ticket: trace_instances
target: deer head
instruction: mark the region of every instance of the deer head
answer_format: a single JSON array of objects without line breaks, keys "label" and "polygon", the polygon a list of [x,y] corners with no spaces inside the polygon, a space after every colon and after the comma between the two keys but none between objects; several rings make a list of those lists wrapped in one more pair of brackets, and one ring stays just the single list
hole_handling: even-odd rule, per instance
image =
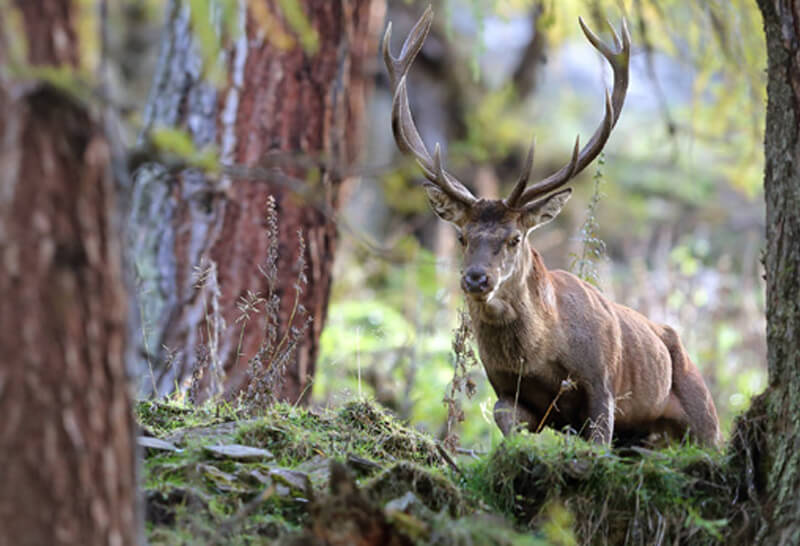
[{"label": "deer head", "polygon": [[547,178],[529,185],[534,155],[534,145],[530,147],[524,169],[509,196],[501,200],[480,199],[474,196],[466,187],[444,168],[438,142],[431,157],[413,121],[408,99],[406,76],[431,27],[433,12],[429,6],[404,42],[398,58],[390,52],[391,22],[386,31],[383,42],[383,56],[394,92],[392,110],[392,128],[398,148],[415,159],[426,178],[425,187],[430,204],[437,215],[457,227],[459,240],[464,250],[461,285],[465,293],[476,300],[489,301],[502,285],[520,271],[520,264],[530,252],[527,237],[531,231],[553,219],[560,211],[571,195],[571,188],[556,191],[579,173],[600,153],[617,121],[624,101],[628,83],[628,68],[630,53],[630,38],[626,23],[623,18],[621,38],[609,23],[614,41],[614,49],[604,43],[579,19],[579,23],[587,39],[610,62],[614,75],[613,94],[605,93],[605,113],[601,123],[585,146],[581,148],[577,137],[569,163]]}]

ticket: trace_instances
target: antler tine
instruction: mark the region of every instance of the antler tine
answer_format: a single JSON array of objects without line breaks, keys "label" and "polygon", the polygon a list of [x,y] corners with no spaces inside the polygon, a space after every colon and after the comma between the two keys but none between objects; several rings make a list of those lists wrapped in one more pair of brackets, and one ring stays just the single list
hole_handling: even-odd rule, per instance
[{"label": "antler tine", "polygon": [[[393,131],[397,145],[401,152],[415,156],[415,158],[425,160],[423,167],[430,171],[431,158],[418,132],[414,128],[413,118],[411,116],[407,92],[406,77],[403,75],[395,92],[392,105],[392,125]],[[409,125],[413,129],[409,131],[405,130]]]},{"label": "antler tine", "polygon": [[[623,46],[620,39],[620,35],[618,34],[616,29],[608,18],[605,19],[606,24],[611,32],[615,47],[617,50],[621,50]],[[623,17],[623,27],[625,21]]]},{"label": "antler tine", "polygon": [[[582,17],[578,16],[579,24],[584,34],[590,42],[601,54],[608,59],[614,56],[615,52],[610,49],[585,23]],[[617,50],[622,50],[619,34],[607,18],[605,21],[611,32]]]},{"label": "antler tine", "polygon": [[566,167],[569,173],[569,177],[573,177],[576,172],[578,166],[580,145],[580,135],[576,135],[575,144],[574,144],[572,156],[570,161]]},{"label": "antler tine", "polygon": [[528,152],[522,172],[510,195],[504,201],[509,208],[515,208],[518,201],[526,187],[532,171],[535,151],[535,139],[533,139]]},{"label": "antler tine", "polygon": [[445,173],[441,157],[440,145],[438,142],[435,144],[434,155],[434,167],[435,171],[436,181],[440,186],[444,186],[449,185]]},{"label": "antler tine", "polygon": [[393,90],[397,89],[398,81],[406,75],[411,65],[420,51],[432,25],[433,15],[432,7],[428,6],[410,32],[404,41],[399,57],[395,58],[391,53],[390,48],[391,39],[392,23],[390,22],[384,35],[383,44],[383,57],[389,73],[391,86]]},{"label": "antler tine", "polygon": [[[404,153],[413,156],[427,179],[437,185],[447,194],[453,198],[470,205],[476,201],[475,197],[457,180],[442,168],[439,174],[439,169],[427,150],[415,126],[409,105],[405,76],[401,80],[394,98],[392,112],[392,126],[398,148]],[[437,142],[437,150],[439,146]]]},{"label": "antler tine", "polygon": [[[421,49],[424,41],[431,28],[433,12],[429,5],[404,42],[399,57],[394,57],[390,52],[391,23],[387,28],[384,38],[383,49],[383,56],[394,92],[392,107],[392,128],[398,148],[405,154],[413,156],[428,180],[439,187],[451,197],[468,205],[472,205],[477,199],[456,179],[441,167],[441,158],[436,162],[430,155],[416,127],[409,105],[406,76],[413,61]],[[436,154],[440,154],[437,143]]]},{"label": "antler tine", "polygon": [[[602,122],[585,146],[576,156],[575,152],[570,162],[555,173],[526,189],[514,204],[520,206],[538,196],[551,191],[563,185],[589,165],[600,152],[608,139],[619,117],[624,102],[628,84],[631,41],[626,19],[622,19],[621,38],[609,21],[608,25],[612,30],[614,49],[599,39],[595,33],[579,17],[579,23],[584,34],[593,47],[607,60],[613,69],[614,77],[613,91],[610,96],[607,88],[605,92],[605,110]],[[515,186],[512,195],[518,190]]]}]

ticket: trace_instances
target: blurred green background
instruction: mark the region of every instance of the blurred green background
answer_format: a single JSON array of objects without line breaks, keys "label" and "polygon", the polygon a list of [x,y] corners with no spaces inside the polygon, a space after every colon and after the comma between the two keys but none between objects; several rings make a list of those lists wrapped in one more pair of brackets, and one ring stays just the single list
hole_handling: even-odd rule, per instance
[{"label": "blurred green background", "polygon": [[[625,108],[604,152],[604,164],[594,163],[572,184],[577,192],[558,219],[531,236],[549,268],[571,269],[595,283],[614,300],[676,328],[711,389],[726,433],[734,418],[765,385],[764,291],[760,261],[764,229],[762,142],[765,98],[765,47],[760,15],[752,0],[434,0],[435,26],[409,76],[410,101],[421,133],[429,148],[441,141],[449,170],[478,194],[489,197],[505,194],[518,175],[533,134],[538,146],[533,178],[545,177],[567,162],[576,133],[585,142],[602,118],[603,87],[610,87],[610,70],[579,31],[578,15],[609,42],[605,16],[618,28],[623,15],[628,21],[633,41],[630,82]],[[452,340],[462,302],[457,280],[459,259],[453,228],[437,220],[427,205],[416,167],[397,153],[390,129],[391,96],[378,50],[370,68],[376,84],[370,102],[362,165],[348,181],[335,266],[333,293],[313,387],[313,404],[329,405],[358,396],[373,396],[418,428],[444,435],[447,412],[443,399],[453,374]],[[140,109],[150,85],[164,13],[160,0],[129,0],[110,4],[109,53],[120,62],[111,67],[110,92],[127,111],[128,131],[135,136]],[[459,430],[463,446],[485,448],[500,438],[490,418],[494,397],[478,366],[469,372],[478,389],[472,400],[459,395],[466,417]],[[375,0],[375,14],[394,24],[394,52],[429,1]],[[207,16],[208,0],[191,0],[196,34],[207,58],[220,54]]]},{"label": "blurred green background", "polygon": [[[566,162],[576,133],[585,142],[602,117],[603,87],[610,86],[609,69],[581,34],[577,21],[579,14],[608,41],[603,15],[616,25],[625,14],[633,37],[630,87],[621,119],[605,149],[604,165],[592,164],[573,184],[577,192],[559,219],[531,236],[549,268],[571,269],[596,283],[611,298],[676,328],[711,389],[726,434],[734,418],[765,385],[764,297],[759,258],[763,244],[762,141],[765,96],[763,31],[754,2],[602,1],[460,1],[434,2],[437,18],[431,37],[411,73],[409,91],[418,126],[429,147],[442,140],[450,169],[464,182],[481,195],[504,194],[516,178],[532,134],[537,138],[536,176],[545,176]],[[377,73],[378,86],[372,100],[366,165],[361,179],[353,181],[336,265],[334,291],[313,391],[315,404],[330,404],[356,395],[373,396],[422,429],[443,436],[447,411],[442,401],[453,374],[452,334],[463,302],[458,286],[458,255],[452,228],[434,218],[420,189],[417,170],[394,152],[389,120],[390,96],[384,79]],[[463,446],[484,449],[500,439],[490,415],[495,399],[481,369],[470,371],[478,390],[470,401],[460,394],[466,419],[459,427]],[[389,2],[387,18],[394,20],[394,51],[424,6],[422,2]]]}]

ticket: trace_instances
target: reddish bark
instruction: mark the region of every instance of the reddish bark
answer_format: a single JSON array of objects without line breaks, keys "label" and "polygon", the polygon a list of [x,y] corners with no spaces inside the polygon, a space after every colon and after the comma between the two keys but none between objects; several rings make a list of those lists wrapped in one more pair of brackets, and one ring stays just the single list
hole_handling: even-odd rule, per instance
[{"label": "reddish bark", "polygon": [[[244,85],[236,123],[237,145],[234,158],[237,163],[256,167],[268,153],[288,152],[313,158],[326,158],[341,170],[353,163],[358,153],[366,87],[365,61],[375,52],[370,35],[370,0],[360,0],[350,3],[350,14],[345,8],[349,3],[320,0],[301,2],[319,36],[319,50],[311,56],[299,46],[285,51],[266,41],[251,46],[248,51]],[[335,250],[336,226],[319,208],[335,211],[339,205],[340,176],[331,169],[323,169],[322,181],[310,195],[315,202],[307,203],[278,186],[257,181],[236,181],[227,203],[220,237],[211,250],[211,257],[218,263],[227,323],[233,324],[237,312],[232,303],[248,289],[266,292],[266,282],[256,266],[264,259],[267,242],[263,221],[267,196],[273,195],[277,201],[280,227],[279,269],[282,324],[286,326],[294,301],[298,245],[296,233],[301,232],[306,241],[307,286],[301,298],[313,321],[309,332],[299,347],[295,366],[290,368],[281,398],[294,402],[302,396],[313,373],[330,292],[332,264]],[[253,322],[246,327],[239,369],[229,369],[229,390],[239,387],[247,360],[256,353],[263,337],[261,326]],[[287,168],[287,174],[303,180],[307,174],[303,168]],[[254,34],[258,29],[252,22],[248,24],[248,34]],[[340,50],[348,49],[348,55],[340,60]],[[228,358],[233,358],[234,344]]]},{"label": "reddish bark", "polygon": [[[109,148],[101,128],[84,107],[45,83],[0,80],[0,294],[0,416],[0,545],[65,545],[136,544],[135,494],[136,490],[133,427],[124,361],[126,306],[119,245],[112,216],[114,211]],[[23,14],[31,64],[75,65],[78,51],[71,20],[77,7],[65,0],[19,0],[15,6]]]},{"label": "reddish bark", "polygon": [[[319,39],[316,50],[305,49],[283,17],[277,1],[262,0],[262,7],[278,27],[266,32],[249,10],[246,17],[246,40],[231,44],[227,58],[230,85],[219,92],[203,90],[201,78],[186,80],[183,58],[191,56],[189,42],[181,37],[188,20],[178,11],[173,12],[167,39],[172,60],[165,58],[157,78],[151,123],[185,126],[200,146],[214,140],[222,153],[222,163],[261,168],[279,155],[286,159],[278,174],[303,181],[314,179],[300,197],[269,174],[261,178],[224,180],[224,192],[209,191],[207,201],[196,200],[198,172],[184,171],[169,191],[166,215],[154,219],[159,227],[146,227],[154,220],[141,220],[144,229],[159,230],[165,240],[171,240],[176,263],[158,263],[159,277],[172,285],[158,314],[157,337],[150,347],[168,346],[177,355],[174,376],[164,373],[159,389],[171,389],[176,377],[186,377],[197,364],[197,350],[208,342],[205,312],[191,280],[193,269],[206,256],[218,265],[222,310],[227,326],[220,334],[219,355],[228,372],[226,390],[229,395],[246,386],[248,360],[255,355],[264,337],[263,322],[258,316],[246,324],[238,358],[240,327],[236,302],[250,290],[265,295],[268,283],[257,267],[264,262],[268,242],[265,226],[266,200],[271,194],[276,200],[280,226],[277,292],[281,299],[280,314],[282,328],[288,328],[298,274],[298,230],[305,240],[306,284],[300,301],[313,320],[288,371],[280,398],[294,402],[308,395],[330,291],[332,265],[336,244],[336,227],[329,215],[338,208],[343,175],[358,157],[366,96],[371,81],[367,65],[377,51],[377,31],[382,19],[379,0],[302,0],[298,2]],[[290,47],[269,38],[280,34],[295,38]],[[189,118],[212,124],[206,133]],[[197,98],[204,93],[213,98],[202,104]],[[169,115],[179,104],[180,116]],[[147,250],[152,256],[162,251]]]}]

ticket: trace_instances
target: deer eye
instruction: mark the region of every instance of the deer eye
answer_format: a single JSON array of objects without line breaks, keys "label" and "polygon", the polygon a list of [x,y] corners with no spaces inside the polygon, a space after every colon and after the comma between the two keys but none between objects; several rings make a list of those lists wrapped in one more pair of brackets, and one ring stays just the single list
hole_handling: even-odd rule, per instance
[{"label": "deer eye", "polygon": [[458,242],[462,245],[460,246],[466,246],[466,240],[462,232],[459,231],[457,235]]},{"label": "deer eye", "polygon": [[511,247],[515,247],[517,245],[521,242],[521,235],[519,234],[515,234],[515,235],[511,237],[508,241],[508,245]]}]

